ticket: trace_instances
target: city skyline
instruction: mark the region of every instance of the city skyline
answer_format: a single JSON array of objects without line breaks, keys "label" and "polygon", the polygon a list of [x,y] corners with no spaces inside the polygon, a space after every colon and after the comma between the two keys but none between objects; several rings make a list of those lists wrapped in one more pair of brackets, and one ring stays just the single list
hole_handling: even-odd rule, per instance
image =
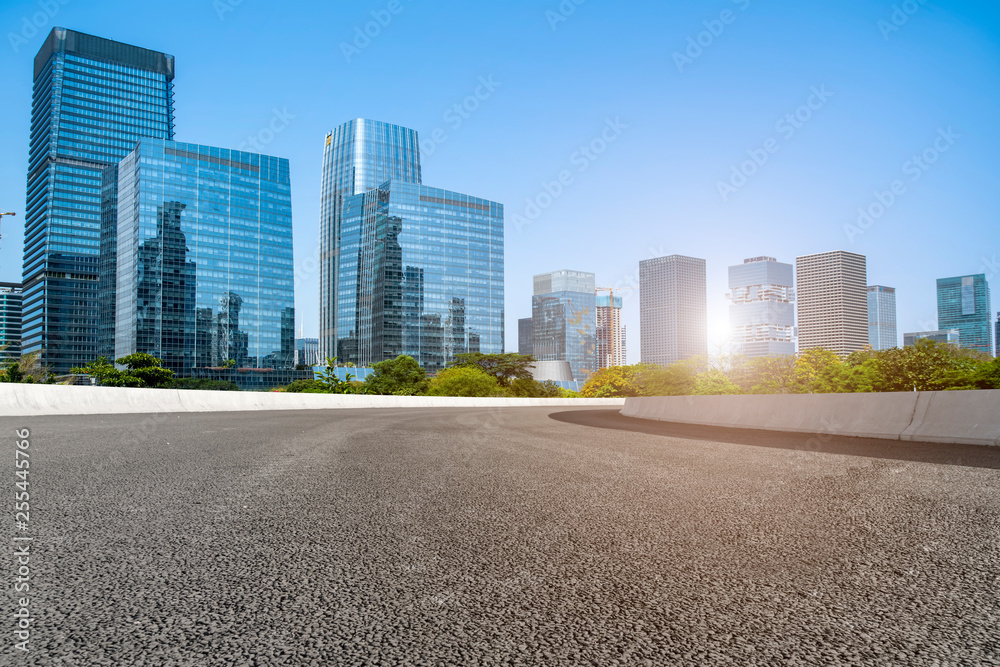
[{"label": "city skyline", "polygon": [[[675,253],[706,258],[710,340],[728,331],[725,267],[757,253],[786,258],[841,248],[867,255],[870,282],[898,287],[898,325],[904,332],[936,329],[935,280],[942,275],[996,274],[997,243],[990,233],[998,200],[991,187],[997,133],[978,98],[997,71],[997,51],[984,28],[997,22],[996,9],[952,3],[925,7],[899,30],[883,33],[878,24],[892,8],[849,1],[819,16],[789,3],[734,5],[736,20],[689,64],[676,58],[715,16],[705,9],[636,5],[669,27],[644,41],[645,28],[611,9],[589,4],[554,25],[540,6],[519,3],[473,11],[448,2],[428,9],[409,4],[368,45],[348,57],[340,47],[372,18],[366,7],[343,12],[317,6],[275,13],[241,3],[221,13],[206,4],[184,3],[201,21],[168,17],[146,22],[147,8],[122,13],[114,6],[65,5],[31,36],[20,27],[38,5],[15,2],[0,12],[14,34],[3,73],[9,102],[0,111],[10,148],[0,182],[0,205],[20,215],[5,219],[0,252],[0,280],[19,281],[32,59],[50,28],[58,25],[174,55],[178,66],[177,133],[187,141],[257,150],[289,158],[296,186],[293,196],[297,310],[309,336],[318,333],[318,300],[319,170],[322,135],[344,119],[365,117],[400,123],[420,132],[427,181],[478,194],[507,206],[506,349],[516,349],[516,320],[529,314],[521,296],[531,293],[527,276],[551,266],[570,265],[593,269],[601,285],[634,285],[639,260]],[[430,82],[404,54],[423,47],[421,37],[447,17],[458,35],[484,24],[490,29],[429,54],[434,62],[452,63]],[[292,36],[299,47],[261,57],[237,46],[263,31]],[[622,292],[631,362],[638,361],[638,300],[635,292]],[[741,184],[739,170],[773,136],[780,147]],[[544,78],[565,80],[553,88],[528,71],[530,60],[547,56],[557,69]],[[512,40],[526,48],[525,56],[496,61],[489,54]],[[607,221],[623,217],[637,223],[615,226],[613,249],[593,240],[607,233]],[[738,79],[749,67],[774,74],[747,87]],[[583,46],[608,33],[611,47],[591,56]],[[913,156],[932,155],[918,180],[912,182]],[[310,36],[322,23],[331,36],[321,51]],[[942,235],[939,229],[957,217],[967,233]],[[774,54],[749,49],[763,38],[775,41]],[[885,94],[873,95],[864,88],[873,81],[888,82]],[[650,190],[656,197],[638,201],[627,193]],[[850,44],[849,63],[832,55]],[[656,45],[655,56],[645,59],[643,42]],[[737,189],[721,200],[718,183]],[[578,86],[577,70],[586,71],[588,86]],[[531,219],[527,199],[543,209]],[[235,66],[226,49],[244,52]],[[603,88],[616,94],[604,97],[585,92]],[[573,182],[559,183],[561,171],[569,170]],[[802,54],[801,61],[787,65],[788,53]],[[640,82],[652,78],[659,85],[642,89]],[[530,125],[509,122],[518,117],[534,119]],[[372,87],[379,76],[394,86]],[[562,52],[578,54],[576,60],[554,57]],[[693,104],[703,111],[695,117],[685,110]],[[804,30],[784,30],[797,20]]]}]

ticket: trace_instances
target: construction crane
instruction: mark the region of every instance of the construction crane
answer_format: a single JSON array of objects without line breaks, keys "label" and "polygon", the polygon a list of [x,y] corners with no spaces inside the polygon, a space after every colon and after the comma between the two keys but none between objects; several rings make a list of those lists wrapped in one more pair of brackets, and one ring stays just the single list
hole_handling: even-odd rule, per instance
[{"label": "construction crane", "polygon": [[[595,295],[600,292],[609,292],[610,298],[609,302],[613,312],[614,306],[614,295],[616,290],[630,290],[636,288],[630,287],[595,287]],[[610,363],[614,363],[615,355],[615,338],[613,330],[610,336],[609,335],[610,347],[609,353],[610,359]],[[599,360],[598,365],[602,366],[602,361]],[[613,327],[613,318],[612,320],[612,329]]]},{"label": "construction crane", "polygon": [[[0,212],[0,222],[2,222],[2,217],[6,215],[15,216],[16,216],[16,213],[12,212]],[[2,235],[0,235],[0,238],[2,238]]]}]

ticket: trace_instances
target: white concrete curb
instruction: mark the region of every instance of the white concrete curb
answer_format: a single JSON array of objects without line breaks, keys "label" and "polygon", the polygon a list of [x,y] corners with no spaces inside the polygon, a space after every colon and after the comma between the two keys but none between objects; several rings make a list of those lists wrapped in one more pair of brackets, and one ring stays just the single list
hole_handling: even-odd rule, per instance
[{"label": "white concrete curb", "polygon": [[739,428],[852,436],[898,440],[1000,446],[1000,390],[895,393],[644,397],[627,399],[621,414],[629,417],[682,423]]},{"label": "white concrete curb", "polygon": [[150,413],[227,411],[384,408],[501,407],[574,407],[623,406],[626,399],[540,399],[383,396],[314,394],[263,392],[238,392],[162,389],[151,389],[0,383],[0,416],[17,416]]}]

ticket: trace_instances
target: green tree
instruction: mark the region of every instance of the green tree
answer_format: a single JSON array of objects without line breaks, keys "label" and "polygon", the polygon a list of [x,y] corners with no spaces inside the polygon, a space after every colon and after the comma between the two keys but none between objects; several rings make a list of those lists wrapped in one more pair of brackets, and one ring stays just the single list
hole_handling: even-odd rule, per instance
[{"label": "green tree", "polygon": [[450,367],[441,371],[430,381],[430,385],[426,393],[430,396],[446,396],[479,397],[501,396],[506,395],[496,378],[478,368],[470,367]]},{"label": "green tree", "polygon": [[845,364],[835,352],[824,348],[815,348],[801,351],[795,361],[795,377],[794,386],[799,393],[838,393],[843,391],[843,377],[845,370]]},{"label": "green tree", "polygon": [[[37,351],[23,354],[16,358],[9,360],[5,368],[0,373],[0,381],[14,383],[41,383],[49,381],[51,376],[50,369],[41,363],[41,351]],[[8,346],[4,345],[0,350],[1,353]]]},{"label": "green tree", "polygon": [[454,362],[449,363],[449,367],[472,367],[477,368],[497,379],[498,383],[505,387],[510,385],[512,381],[519,379],[531,379],[532,375],[529,367],[537,361],[534,356],[514,353],[496,354],[476,353],[457,354]]},{"label": "green tree", "polygon": [[645,395],[643,380],[650,367],[641,365],[617,366],[600,369],[591,375],[581,388],[580,393],[582,397],[589,398],[634,397]]},{"label": "green tree", "polygon": [[240,387],[234,382],[227,380],[218,380],[206,378],[192,378],[175,378],[165,385],[166,388],[174,389],[197,390],[232,391],[240,391]]},{"label": "green tree", "polygon": [[96,378],[101,386],[130,387],[162,387],[170,382],[174,376],[174,371],[162,367],[162,361],[157,357],[144,353],[134,353],[120,358],[115,362],[119,365],[125,366],[124,371],[119,369],[103,356],[83,367],[75,367],[71,369],[73,373],[90,375]]},{"label": "green tree", "polygon": [[694,388],[692,393],[696,395],[718,395],[741,394],[740,387],[731,381],[724,372],[718,369],[710,369],[702,373],[699,373],[695,378]]},{"label": "green tree", "polygon": [[405,355],[399,355],[395,359],[387,360],[373,364],[373,372],[365,381],[364,386],[366,391],[370,393],[388,395],[415,395],[423,393],[429,387],[425,369],[412,357]]},{"label": "green tree", "polygon": [[[344,380],[340,379],[336,371],[337,365],[336,366],[337,357],[330,357],[326,359],[326,365],[318,374],[319,378],[316,378],[322,393],[349,394],[357,393],[352,382],[354,376],[347,372]],[[307,390],[304,393],[319,393]]]},{"label": "green tree", "polygon": [[642,389],[641,395],[652,396],[666,396],[689,395],[695,392],[697,371],[699,364],[698,360],[688,360],[675,363],[665,367],[656,365],[640,365],[638,382]]},{"label": "green tree", "polygon": [[520,378],[512,381],[507,390],[509,396],[521,398],[557,398],[563,396],[563,391],[554,381],[548,381],[540,382],[530,378]]}]

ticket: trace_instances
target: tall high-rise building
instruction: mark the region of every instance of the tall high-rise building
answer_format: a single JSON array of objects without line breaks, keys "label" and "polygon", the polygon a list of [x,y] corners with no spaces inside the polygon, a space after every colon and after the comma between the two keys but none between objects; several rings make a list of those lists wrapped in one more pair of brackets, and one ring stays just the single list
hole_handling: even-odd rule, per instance
[{"label": "tall high-rise building", "polygon": [[895,288],[878,285],[867,286],[868,330],[869,344],[873,350],[884,350],[898,347],[898,337],[896,321],[896,299]]},{"label": "tall high-rise building", "polygon": [[827,348],[842,356],[864,349],[868,345],[867,306],[867,273],[865,256],[844,251],[835,251],[798,257],[796,261],[797,302],[799,349]]},{"label": "tall high-rise building", "polygon": [[338,319],[340,299],[354,287],[353,276],[344,276],[340,266],[343,210],[346,198],[378,188],[390,180],[406,183],[421,184],[421,172],[418,133],[414,130],[378,121],[356,119],[343,124],[326,134],[321,185],[320,222],[320,285],[319,324],[320,358],[340,356],[337,331],[344,326]]},{"label": "tall high-rise building", "polygon": [[595,274],[587,272],[561,270],[534,276],[534,293],[532,299],[533,352],[537,361],[568,361],[575,381],[585,381],[590,374],[596,370],[596,330],[597,324]]},{"label": "tall high-rise building", "polygon": [[319,343],[318,339],[312,338],[295,338],[295,355],[294,362],[296,366],[300,365],[313,366],[320,365],[319,352]]},{"label": "tall high-rise building", "polygon": [[639,265],[641,362],[650,364],[667,365],[697,356],[707,356],[707,319],[706,260],[678,255],[642,260]]},{"label": "tall high-rise building", "polygon": [[795,324],[793,265],[779,262],[775,258],[763,256],[744,260],[743,264],[729,266],[729,283],[731,342],[733,353],[750,357],[788,355],[795,354],[794,328]]},{"label": "tall high-rise building", "polygon": [[626,327],[622,324],[621,315],[623,304],[623,297],[609,295],[598,295],[596,301],[597,317],[596,340],[596,350],[597,368],[600,369],[626,365],[627,352],[626,347]]},{"label": "tall high-rise building", "polygon": [[971,275],[937,279],[938,328],[943,330],[956,328],[960,333],[960,347],[974,349],[993,356],[991,321],[992,306],[989,286],[984,274]]},{"label": "tall high-rise building", "polygon": [[51,31],[35,58],[25,220],[23,279],[24,288],[22,345],[24,352],[43,351],[42,361],[60,374],[94,359],[97,351],[99,256],[104,171],[131,152],[141,137],[174,138],[173,84],[174,56],[57,27]]},{"label": "tall high-rise building", "polygon": [[430,372],[438,371],[464,352],[502,353],[504,349],[504,287],[503,283],[504,239],[502,204],[416,183],[392,179],[374,189],[344,198],[340,216],[336,258],[338,295],[333,320],[338,360],[366,366],[404,354],[412,357]]},{"label": "tall high-rise building", "polygon": [[[292,229],[289,164],[287,159],[212,147],[144,138],[119,165],[116,235],[117,265],[114,354],[116,358],[135,352],[154,354],[181,377],[195,375],[195,369],[215,368],[230,362],[240,369],[292,369],[294,350],[294,314]],[[112,298],[106,291],[100,299]]]},{"label": "tall high-rise building", "polygon": [[997,312],[997,320],[995,324],[994,349],[995,356],[1000,357],[1000,312]]},{"label": "tall high-rise building", "polygon": [[0,362],[19,358],[21,349],[22,294],[21,283],[14,283],[0,282]]},{"label": "tall high-rise building", "polygon": [[533,325],[532,318],[520,318],[518,321],[518,353],[524,355],[533,355]]}]

